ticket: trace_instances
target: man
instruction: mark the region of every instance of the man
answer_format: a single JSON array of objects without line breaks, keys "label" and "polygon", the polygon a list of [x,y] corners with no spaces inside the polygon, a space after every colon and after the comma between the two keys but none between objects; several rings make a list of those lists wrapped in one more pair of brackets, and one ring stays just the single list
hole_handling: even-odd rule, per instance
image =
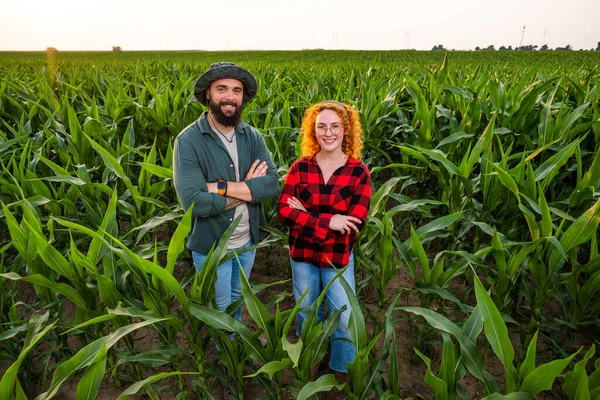
[{"label": "man", "polygon": [[[212,65],[196,82],[194,94],[197,100],[209,109],[196,121],[182,131],[175,140],[173,165],[175,188],[185,211],[194,204],[192,215],[193,225],[186,245],[192,252],[196,270],[200,271],[210,249],[221,237],[230,224],[241,214],[242,219],[229,240],[228,249],[235,250],[254,245],[259,241],[260,200],[278,196],[278,173],[261,134],[241,119],[242,109],[257,94],[257,81],[248,71],[230,62],[220,62]],[[239,267],[240,263],[245,274],[249,276],[254,261],[256,249],[239,254],[239,263],[235,257],[219,266],[217,272],[218,279],[215,285],[217,306],[222,312],[242,294]],[[237,308],[234,317],[241,321],[241,308]]]}]

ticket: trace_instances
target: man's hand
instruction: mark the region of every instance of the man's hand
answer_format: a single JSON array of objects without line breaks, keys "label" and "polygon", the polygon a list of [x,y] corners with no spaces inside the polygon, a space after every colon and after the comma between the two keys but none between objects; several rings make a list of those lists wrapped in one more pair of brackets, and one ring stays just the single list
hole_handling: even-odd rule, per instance
[{"label": "man's hand", "polygon": [[293,209],[297,209],[303,211],[307,211],[306,209],[299,200],[294,197],[290,197],[287,201],[288,205]]},{"label": "man's hand", "polygon": [[359,231],[355,224],[360,224],[362,221],[358,218],[352,216],[348,216],[339,214],[335,214],[331,219],[329,225],[329,229],[339,232],[343,234],[349,234],[353,229],[358,235]]},{"label": "man's hand", "polygon": [[266,161],[255,160],[255,161],[251,166],[247,174],[243,180],[247,180],[259,177],[265,176],[267,172],[268,168]]},{"label": "man's hand", "polygon": [[[249,170],[244,179],[245,180],[253,179],[254,178],[261,177],[266,175],[268,168],[266,161],[260,162],[260,160],[256,160],[251,166]],[[209,193],[218,193],[217,182],[207,182],[207,189]]]},{"label": "man's hand", "polygon": [[[251,166],[243,181],[239,182],[229,181],[227,183],[227,190],[226,197],[235,199],[240,200],[234,203],[227,203],[225,210],[227,210],[236,207],[244,202],[249,202],[253,200],[248,186],[244,181],[259,177],[262,177],[266,175],[268,168],[266,161],[255,160],[255,161]],[[217,182],[206,182],[208,193],[218,193],[218,189]]]}]

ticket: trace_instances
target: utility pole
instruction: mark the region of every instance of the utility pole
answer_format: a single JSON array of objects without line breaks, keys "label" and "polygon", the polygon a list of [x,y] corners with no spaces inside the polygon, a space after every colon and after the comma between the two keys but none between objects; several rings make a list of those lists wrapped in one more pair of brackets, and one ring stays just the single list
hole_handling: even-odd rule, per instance
[{"label": "utility pole", "polygon": [[544,32],[541,45],[544,45],[545,43],[545,39],[547,31],[547,27],[546,25]]},{"label": "utility pole", "polygon": [[519,48],[520,47],[523,45],[523,41],[525,30],[526,28],[524,24],[523,28],[520,42]]}]

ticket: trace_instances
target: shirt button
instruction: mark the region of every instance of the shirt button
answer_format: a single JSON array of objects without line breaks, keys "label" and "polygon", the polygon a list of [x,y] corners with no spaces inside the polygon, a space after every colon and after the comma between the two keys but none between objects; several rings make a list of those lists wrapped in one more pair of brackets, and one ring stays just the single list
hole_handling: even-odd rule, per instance
[{"label": "shirt button", "polygon": [[232,164],[229,166],[233,168],[233,164]]},{"label": "shirt button", "polygon": [[232,218],[230,218],[230,223],[232,220]]}]

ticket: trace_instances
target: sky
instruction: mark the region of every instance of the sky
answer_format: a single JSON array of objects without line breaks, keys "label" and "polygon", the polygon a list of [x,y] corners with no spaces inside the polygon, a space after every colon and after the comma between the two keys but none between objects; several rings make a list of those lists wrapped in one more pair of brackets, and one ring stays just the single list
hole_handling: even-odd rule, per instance
[{"label": "sky", "polygon": [[123,50],[265,50],[336,49],[382,50],[408,49],[429,50],[440,43],[447,49],[471,49],[493,45],[497,50],[500,46],[539,45],[546,44],[551,48],[569,45],[574,49],[595,49],[600,41],[600,0],[487,0],[379,0],[357,1],[309,0],[297,1],[275,0],[172,0],[168,1],[144,0],[4,0],[0,10],[0,51],[25,50],[44,50],[49,46],[62,50],[111,50],[113,46],[121,46]]}]

